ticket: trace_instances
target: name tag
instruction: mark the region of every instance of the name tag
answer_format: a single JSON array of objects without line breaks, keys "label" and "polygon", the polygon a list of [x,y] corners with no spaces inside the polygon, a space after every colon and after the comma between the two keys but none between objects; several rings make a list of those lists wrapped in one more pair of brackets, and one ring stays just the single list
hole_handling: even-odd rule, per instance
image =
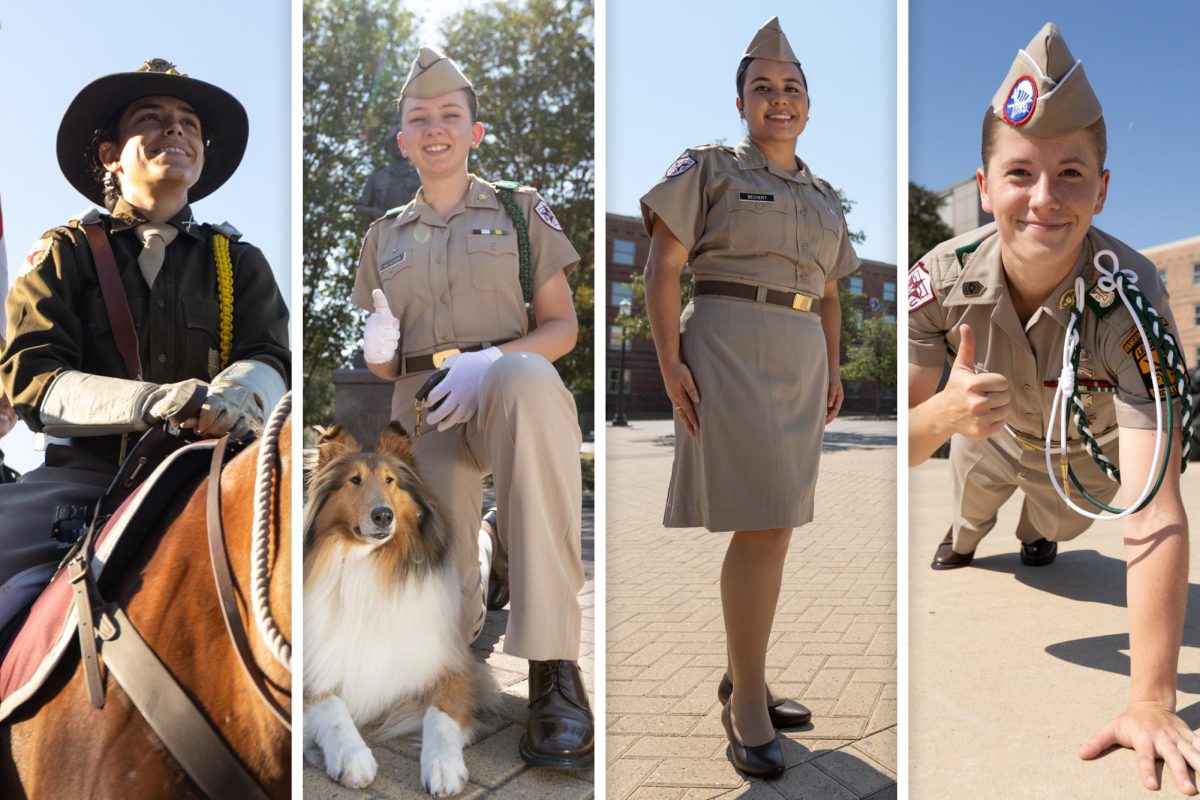
[{"label": "name tag", "polygon": [[384,270],[396,265],[404,262],[407,252],[403,252],[398,254],[379,266],[379,270]]},{"label": "name tag", "polygon": [[771,194],[751,193],[743,192],[739,194],[739,199],[743,201],[762,202],[775,202],[775,196]]}]

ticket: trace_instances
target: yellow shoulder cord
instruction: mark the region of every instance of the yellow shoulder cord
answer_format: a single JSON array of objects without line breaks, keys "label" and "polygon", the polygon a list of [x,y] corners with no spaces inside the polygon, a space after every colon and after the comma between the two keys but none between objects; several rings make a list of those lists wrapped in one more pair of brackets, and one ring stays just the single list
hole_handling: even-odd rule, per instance
[{"label": "yellow shoulder cord", "polygon": [[233,326],[233,274],[229,239],[221,234],[214,234],[213,243],[214,258],[216,269],[220,311],[219,324],[220,346],[220,366],[222,370],[228,365],[232,350]]}]

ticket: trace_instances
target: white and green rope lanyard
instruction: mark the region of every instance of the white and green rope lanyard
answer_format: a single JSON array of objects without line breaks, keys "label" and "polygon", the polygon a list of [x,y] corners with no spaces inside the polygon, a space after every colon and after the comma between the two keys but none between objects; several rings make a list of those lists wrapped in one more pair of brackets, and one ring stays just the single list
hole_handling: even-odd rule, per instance
[{"label": "white and green rope lanyard", "polygon": [[[1170,435],[1174,425],[1174,410],[1166,380],[1173,376],[1181,404],[1183,441],[1181,471],[1185,470],[1190,456],[1193,415],[1190,393],[1190,381],[1182,355],[1173,337],[1166,332],[1161,316],[1136,286],[1138,275],[1131,270],[1120,268],[1116,253],[1104,249],[1095,255],[1093,262],[1101,276],[1096,285],[1102,292],[1116,292],[1132,317],[1146,354],[1156,414],[1156,438],[1152,462],[1161,464],[1156,471],[1151,471],[1136,501],[1124,509],[1107,505],[1088,492],[1074,473],[1068,461],[1067,416],[1073,414],[1082,444],[1100,469],[1113,481],[1120,482],[1120,470],[1104,453],[1089,425],[1076,378],[1080,357],[1080,332],[1086,295],[1082,276],[1075,280],[1075,301],[1072,307],[1063,352],[1063,364],[1047,427],[1044,450],[1048,475],[1057,493],[1072,510],[1091,519],[1118,519],[1141,510],[1151,501],[1161,485],[1170,461]],[[1071,500],[1064,488],[1068,478],[1090,504],[1112,516],[1103,516],[1080,506]],[[1059,424],[1058,445],[1062,482],[1057,479],[1053,465],[1053,452],[1056,448],[1052,438],[1057,417]],[[1158,366],[1166,364],[1167,371],[1161,387],[1158,378]],[[1105,269],[1100,262],[1106,255],[1112,260],[1112,270]]]}]

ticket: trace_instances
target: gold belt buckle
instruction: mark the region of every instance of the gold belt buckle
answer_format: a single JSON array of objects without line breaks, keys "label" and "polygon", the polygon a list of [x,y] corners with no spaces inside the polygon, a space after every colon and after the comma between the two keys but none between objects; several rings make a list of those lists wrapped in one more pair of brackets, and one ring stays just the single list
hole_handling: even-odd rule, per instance
[{"label": "gold belt buckle", "polygon": [[792,307],[794,310],[807,312],[811,311],[814,301],[813,297],[806,295],[797,293],[794,297]]},{"label": "gold belt buckle", "polygon": [[435,369],[440,369],[445,360],[450,357],[461,353],[460,348],[450,348],[445,350],[439,351],[433,354],[432,357],[433,364]]}]

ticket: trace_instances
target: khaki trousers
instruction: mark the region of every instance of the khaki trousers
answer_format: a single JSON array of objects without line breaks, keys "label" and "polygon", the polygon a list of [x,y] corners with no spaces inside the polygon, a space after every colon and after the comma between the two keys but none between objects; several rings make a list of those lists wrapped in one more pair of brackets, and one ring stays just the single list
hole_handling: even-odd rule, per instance
[{"label": "khaki trousers", "polygon": [[[1043,538],[1053,541],[1066,541],[1074,538],[1090,527],[1093,521],[1073,511],[1059,498],[1046,473],[1044,452],[1023,446],[1005,431],[985,440],[972,439],[958,435],[952,436],[950,456],[956,511],[953,527],[955,552],[971,553],[995,524],[998,509],[1018,488],[1025,494],[1015,535],[1024,544]],[[1068,455],[1071,468],[1091,494],[1107,504],[1115,497],[1120,487],[1100,470],[1086,452],[1082,451]],[[1079,505],[1091,507],[1068,480],[1068,495]],[[1118,462],[1117,440],[1104,444],[1105,455]],[[1059,464],[1055,453],[1054,464]]]},{"label": "khaki trousers", "polygon": [[[492,473],[498,505],[498,535],[508,553],[511,602],[503,651],[530,660],[579,659],[581,611],[577,595],[585,581],[581,559],[581,471],[579,457],[581,438],[574,401],[549,361],[533,353],[514,353],[503,356],[490,366],[481,383],[478,413],[470,420],[443,432],[427,427],[413,446],[419,471],[436,496],[456,539],[456,556],[463,579],[463,630],[472,631],[483,607],[486,588],[481,569],[478,541],[482,495],[481,478]],[[407,408],[394,406],[406,428],[412,430],[411,397],[428,374],[403,379],[396,392],[407,394]]]}]

